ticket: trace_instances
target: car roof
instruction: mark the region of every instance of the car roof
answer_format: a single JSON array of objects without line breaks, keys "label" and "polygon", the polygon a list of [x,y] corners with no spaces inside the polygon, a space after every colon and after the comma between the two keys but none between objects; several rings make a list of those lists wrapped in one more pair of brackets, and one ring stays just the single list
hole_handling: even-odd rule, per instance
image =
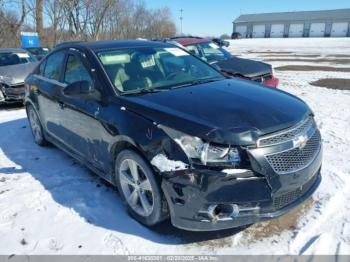
[{"label": "car roof", "polygon": [[183,38],[175,38],[171,39],[173,40],[181,44],[181,45],[185,46],[193,44],[204,43],[211,42],[211,40],[203,38],[189,37],[185,37]]},{"label": "car roof", "polygon": [[6,53],[11,52],[9,53],[22,52],[27,53],[27,51],[21,48],[0,48],[0,53]]},{"label": "car roof", "polygon": [[39,46],[41,47],[31,47],[23,48],[27,50],[30,49],[39,49],[48,48],[44,46]]},{"label": "car roof", "polygon": [[108,40],[106,41],[84,41],[72,42],[62,43],[57,46],[57,48],[58,48],[81,47],[90,49],[94,51],[100,51],[100,50],[125,48],[140,47],[173,47],[174,45],[167,43],[156,41],[133,40]]}]

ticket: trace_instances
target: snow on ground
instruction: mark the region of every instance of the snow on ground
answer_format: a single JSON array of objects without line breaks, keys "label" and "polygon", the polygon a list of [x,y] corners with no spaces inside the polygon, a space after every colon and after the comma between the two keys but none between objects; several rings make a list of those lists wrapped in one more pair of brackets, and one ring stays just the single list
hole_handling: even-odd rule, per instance
[{"label": "snow on ground", "polygon": [[350,38],[267,38],[265,39],[247,39],[231,40],[231,49],[235,54],[240,53],[246,53],[251,51],[262,52],[269,51],[273,53],[280,52],[289,52],[301,54],[315,54],[326,55],[345,54],[350,55]]},{"label": "snow on ground", "polygon": [[[323,136],[324,146],[323,181],[313,198],[301,207],[278,219],[254,225],[244,230],[229,230],[221,232],[202,233],[188,232],[173,228],[168,222],[151,229],[142,226],[128,217],[117,193],[97,177],[55,147],[42,148],[34,144],[24,110],[19,108],[0,107],[0,254],[204,254],[350,254],[350,131],[350,91],[342,91],[312,86],[307,83],[322,78],[350,78],[350,73],[328,72],[317,72],[276,71],[282,89],[303,98],[313,109]],[[263,39],[231,41],[231,51],[244,57],[254,57],[263,59],[258,52],[267,51],[289,51],[299,54],[318,53],[322,55],[331,54],[334,50],[341,54],[350,55],[350,39],[325,39]]]}]

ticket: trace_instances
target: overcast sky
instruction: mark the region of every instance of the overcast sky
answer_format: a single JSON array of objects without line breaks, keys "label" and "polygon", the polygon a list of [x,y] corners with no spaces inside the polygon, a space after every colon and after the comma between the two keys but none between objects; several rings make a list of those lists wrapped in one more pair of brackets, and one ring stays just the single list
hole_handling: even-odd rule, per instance
[{"label": "overcast sky", "polygon": [[144,0],[149,7],[156,8],[164,6],[167,6],[171,9],[179,31],[180,31],[180,9],[183,9],[183,32],[186,34],[190,34],[202,36],[218,36],[224,33],[231,34],[232,32],[232,21],[241,14],[254,13],[279,12],[294,11],[322,10],[333,9],[350,8],[350,0],[264,0],[246,0],[242,1],[232,0]]}]

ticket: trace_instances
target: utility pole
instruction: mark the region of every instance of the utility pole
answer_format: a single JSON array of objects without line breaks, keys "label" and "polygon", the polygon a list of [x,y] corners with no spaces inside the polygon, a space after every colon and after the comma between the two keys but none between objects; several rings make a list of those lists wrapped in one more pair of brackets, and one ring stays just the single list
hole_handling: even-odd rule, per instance
[{"label": "utility pole", "polygon": [[181,35],[183,35],[182,20],[183,22],[183,11],[184,11],[181,7],[180,12],[180,21]]}]

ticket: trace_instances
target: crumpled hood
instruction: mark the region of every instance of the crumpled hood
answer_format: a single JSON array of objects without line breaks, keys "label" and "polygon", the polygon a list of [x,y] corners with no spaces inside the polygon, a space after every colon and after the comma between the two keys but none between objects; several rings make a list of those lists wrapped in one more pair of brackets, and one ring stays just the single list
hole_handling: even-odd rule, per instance
[{"label": "crumpled hood", "polygon": [[311,113],[307,105],[301,100],[285,92],[256,84],[250,81],[234,79],[229,79],[220,81],[166,91],[135,96],[120,96],[121,103],[128,110],[143,116],[159,124],[167,126],[191,135],[199,137],[207,141],[223,144],[242,145],[250,145],[255,143],[258,136],[277,131],[294,125]]},{"label": "crumpled hood", "polygon": [[233,56],[230,59],[219,61],[215,63],[217,65],[223,70],[234,73],[238,73],[246,77],[252,78],[250,77],[260,76],[265,74],[272,73],[272,69],[271,65],[258,61],[240,58]]},{"label": "crumpled hood", "polygon": [[30,62],[32,63],[19,64],[7,66],[1,66],[0,69],[0,82],[4,83],[8,85],[14,85],[22,83],[24,83],[25,78],[32,72],[38,63],[36,62]]}]

